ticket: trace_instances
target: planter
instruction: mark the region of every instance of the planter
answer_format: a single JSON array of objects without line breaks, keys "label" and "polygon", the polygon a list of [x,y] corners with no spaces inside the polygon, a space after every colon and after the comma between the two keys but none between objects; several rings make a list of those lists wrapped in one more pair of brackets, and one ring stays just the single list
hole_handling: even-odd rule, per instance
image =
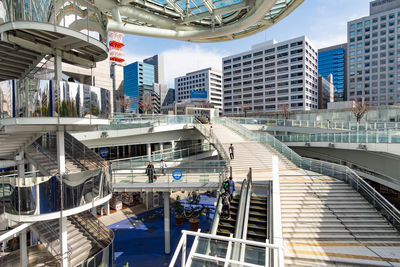
[{"label": "planter", "polygon": [[180,214],[178,214],[174,216],[175,220],[176,227],[177,226],[183,225],[184,220],[184,216]]},{"label": "planter", "polygon": [[189,220],[190,226],[190,230],[193,231],[197,231],[198,229],[199,222],[199,218],[190,218]]}]

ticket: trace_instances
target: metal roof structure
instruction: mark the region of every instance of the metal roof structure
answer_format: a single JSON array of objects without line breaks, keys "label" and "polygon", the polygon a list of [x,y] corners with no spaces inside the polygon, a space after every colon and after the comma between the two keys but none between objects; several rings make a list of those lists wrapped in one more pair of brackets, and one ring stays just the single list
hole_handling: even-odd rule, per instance
[{"label": "metal roof structure", "polygon": [[144,36],[175,39],[184,41],[199,42],[212,42],[225,41],[242,38],[259,32],[273,25],[285,17],[298,7],[305,0],[182,0],[94,0],[96,6],[108,16],[108,31],[112,31]]}]

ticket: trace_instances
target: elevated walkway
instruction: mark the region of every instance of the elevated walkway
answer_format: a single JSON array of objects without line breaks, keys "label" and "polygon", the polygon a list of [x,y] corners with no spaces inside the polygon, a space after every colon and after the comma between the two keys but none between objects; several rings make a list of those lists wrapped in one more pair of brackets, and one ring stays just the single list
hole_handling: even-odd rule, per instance
[{"label": "elevated walkway", "polygon": [[[228,119],[220,119],[224,126],[214,125],[217,136],[219,128],[224,134],[221,138],[229,137],[238,143],[246,144],[244,136],[248,139],[272,145],[280,151],[269,150],[270,154],[283,157],[280,153],[300,168],[285,171],[280,163],[280,188],[281,212],[286,266],[400,266],[400,253],[399,212],[356,174],[346,167],[302,158],[268,134],[264,133],[260,134],[252,132]],[[250,162],[257,161],[258,154],[247,153]],[[248,167],[248,162],[244,161],[243,167]],[[253,176],[253,180],[259,180],[258,176]],[[340,178],[335,180],[332,176]],[[268,179],[268,174],[263,179]]]}]

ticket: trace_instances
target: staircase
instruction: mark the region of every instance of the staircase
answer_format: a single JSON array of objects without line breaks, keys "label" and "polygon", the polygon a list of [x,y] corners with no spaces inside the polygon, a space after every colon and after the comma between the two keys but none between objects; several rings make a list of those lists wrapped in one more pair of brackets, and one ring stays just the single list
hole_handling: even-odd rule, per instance
[{"label": "staircase", "polygon": [[285,266],[400,266],[400,234],[386,219],[357,192],[346,183],[324,176],[297,176],[295,177],[281,177],[280,188],[283,235],[285,242]]},{"label": "staircase", "polygon": [[284,157],[282,156],[271,147],[269,145],[258,142],[250,141],[246,138],[235,132],[229,128],[221,124],[214,124],[213,129],[214,133],[221,142],[229,156],[229,148],[230,144],[233,144],[234,150],[234,159],[230,161],[233,171],[246,170],[251,167],[254,170],[258,169],[267,170],[272,170],[272,155],[278,155],[280,164],[280,169],[291,169],[296,168],[294,164]]},{"label": "staircase", "polygon": [[265,242],[267,238],[267,196],[263,196],[252,194],[250,201],[250,206],[248,222],[247,236],[247,240],[249,240],[261,242]]},{"label": "staircase", "polygon": [[[67,218],[67,230],[68,246],[70,266],[75,266],[81,263],[102,249],[98,242],[93,238],[72,218]],[[58,238],[59,228],[59,220],[57,219],[55,220],[50,220],[45,223],[41,222],[35,223],[31,228],[35,234],[39,239],[46,247],[51,254],[60,260],[60,242]]]},{"label": "staircase", "polygon": [[235,194],[233,198],[230,205],[230,212],[231,218],[229,219],[221,215],[219,221],[217,232],[218,235],[229,236],[230,234],[235,235],[235,229],[236,221],[238,213],[240,196],[239,194]]}]

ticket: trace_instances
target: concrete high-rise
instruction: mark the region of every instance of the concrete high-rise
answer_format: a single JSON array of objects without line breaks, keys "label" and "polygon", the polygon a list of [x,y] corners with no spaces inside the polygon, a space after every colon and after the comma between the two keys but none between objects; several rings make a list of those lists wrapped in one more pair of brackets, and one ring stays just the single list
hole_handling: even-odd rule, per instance
[{"label": "concrete high-rise", "polygon": [[285,104],[290,110],[309,110],[318,108],[318,65],[317,52],[307,37],[303,36],[282,42],[269,41],[253,46],[251,50],[227,57],[223,58],[224,114],[228,114],[244,113],[244,109],[251,113],[275,112],[281,110]]},{"label": "concrete high-rise", "polygon": [[188,73],[184,76],[179,77],[175,79],[175,99],[177,103],[199,101],[203,101],[218,109],[222,111],[222,76],[221,72],[212,68],[208,68]]},{"label": "concrete high-rise", "polygon": [[400,73],[399,69],[400,53],[398,49],[400,46],[399,32],[400,22],[400,0],[378,0],[370,2],[370,15],[365,17],[348,22],[348,50],[347,54],[348,76],[348,85],[347,100],[367,101],[372,105],[392,105],[400,102]]},{"label": "concrete high-rise", "polygon": [[324,48],[318,50],[318,72],[323,78],[328,79],[331,73],[333,77],[333,83],[335,87],[334,97],[334,101],[337,102],[344,101],[347,96],[346,92],[347,84],[347,70],[346,66],[347,50],[347,43]]}]

